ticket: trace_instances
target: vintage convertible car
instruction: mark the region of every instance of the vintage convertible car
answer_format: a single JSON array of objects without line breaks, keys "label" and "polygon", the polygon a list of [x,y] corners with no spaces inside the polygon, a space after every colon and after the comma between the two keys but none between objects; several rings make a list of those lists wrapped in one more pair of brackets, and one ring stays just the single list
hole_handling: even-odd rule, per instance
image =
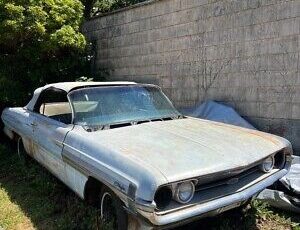
[{"label": "vintage convertible car", "polygon": [[145,229],[173,227],[202,217],[214,215],[242,205],[261,191],[282,177],[288,172],[291,162],[292,146],[287,140],[270,134],[215,122],[183,116],[174,107],[158,86],[131,82],[68,82],[47,85],[36,90],[30,102],[24,108],[6,108],[2,115],[5,126],[4,132],[11,138],[18,141],[19,147],[23,146],[27,153],[40,163],[82,198],[96,204],[103,222],[112,221],[115,229]]}]

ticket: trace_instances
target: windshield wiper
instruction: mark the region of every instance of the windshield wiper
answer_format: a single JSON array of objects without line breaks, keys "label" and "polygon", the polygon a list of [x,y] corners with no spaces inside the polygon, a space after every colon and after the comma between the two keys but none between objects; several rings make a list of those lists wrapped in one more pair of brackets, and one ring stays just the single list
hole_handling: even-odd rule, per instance
[{"label": "windshield wiper", "polygon": [[149,122],[162,121],[167,121],[172,120],[186,118],[182,115],[179,115],[174,117],[170,117],[154,118],[150,118],[149,120],[137,121],[137,125],[138,124]]},{"label": "windshield wiper", "polygon": [[87,126],[83,126],[84,129],[89,132],[93,132],[101,130],[106,130],[110,129],[119,128],[123,127],[136,125],[150,122],[163,121],[167,121],[172,120],[186,118],[182,115],[177,115],[179,116],[171,117],[154,118],[146,119],[148,120],[143,120],[128,122],[111,124],[101,125]]},{"label": "windshield wiper", "polygon": [[112,124],[102,125],[87,126],[83,126],[84,129],[89,132],[93,132],[101,130],[106,130],[115,128],[119,128],[128,126],[135,125],[131,122],[127,122],[125,123]]}]

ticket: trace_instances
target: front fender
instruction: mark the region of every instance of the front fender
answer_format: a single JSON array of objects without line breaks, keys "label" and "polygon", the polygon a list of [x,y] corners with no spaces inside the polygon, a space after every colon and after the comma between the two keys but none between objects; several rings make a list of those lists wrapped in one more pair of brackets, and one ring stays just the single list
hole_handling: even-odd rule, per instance
[{"label": "front fender", "polygon": [[158,187],[162,184],[166,184],[167,181],[163,175],[154,169],[152,170],[139,162],[129,158],[125,155],[109,149],[102,145],[97,141],[85,137],[75,131],[71,131],[67,136],[64,142],[64,147],[62,155],[64,161],[79,170],[85,175],[93,177],[114,190],[126,196],[132,200],[140,200],[148,202],[152,202],[154,198],[154,195]]}]

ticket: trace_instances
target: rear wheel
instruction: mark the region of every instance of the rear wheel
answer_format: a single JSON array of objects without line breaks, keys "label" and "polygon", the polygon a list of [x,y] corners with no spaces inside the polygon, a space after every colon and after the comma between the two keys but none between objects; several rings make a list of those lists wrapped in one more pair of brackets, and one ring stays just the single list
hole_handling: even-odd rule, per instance
[{"label": "rear wheel", "polygon": [[123,230],[127,230],[127,214],[124,209],[121,201],[110,189],[105,186],[103,186],[100,193],[98,206],[99,204],[98,219],[101,221],[98,221],[98,225],[99,229],[106,229]]}]

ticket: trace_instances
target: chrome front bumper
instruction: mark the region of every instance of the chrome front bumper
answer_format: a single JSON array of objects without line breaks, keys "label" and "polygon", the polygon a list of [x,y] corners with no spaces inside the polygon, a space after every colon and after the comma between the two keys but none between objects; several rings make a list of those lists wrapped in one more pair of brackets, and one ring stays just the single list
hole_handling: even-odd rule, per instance
[{"label": "chrome front bumper", "polygon": [[183,209],[173,211],[166,214],[161,214],[154,212],[148,212],[141,210],[137,210],[139,214],[156,226],[161,226],[173,224],[177,222],[185,222],[191,219],[203,217],[208,216],[217,215],[217,214],[239,206],[239,205],[248,200],[287,174],[288,170],[287,168],[279,171],[239,192],[223,197],[203,203],[187,207]]}]

